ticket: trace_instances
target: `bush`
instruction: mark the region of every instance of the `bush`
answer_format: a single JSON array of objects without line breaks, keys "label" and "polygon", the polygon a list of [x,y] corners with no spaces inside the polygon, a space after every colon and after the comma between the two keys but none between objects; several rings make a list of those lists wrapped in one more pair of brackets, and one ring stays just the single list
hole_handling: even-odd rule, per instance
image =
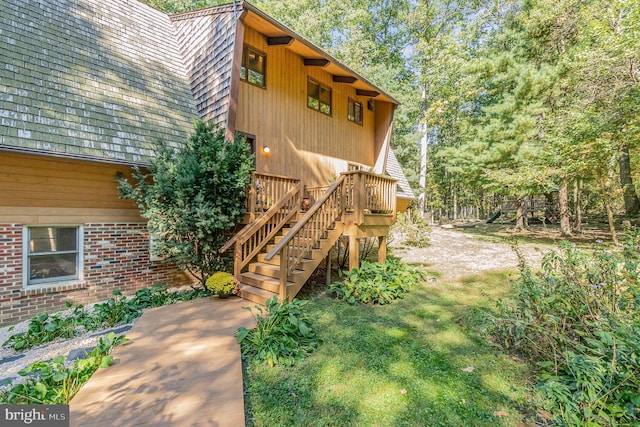
[{"label": "bush", "polygon": [[430,243],[429,233],[431,232],[431,229],[426,221],[417,213],[411,216],[410,216],[405,213],[398,214],[397,220],[392,229],[395,234],[399,235],[401,242],[410,246],[422,248],[428,247]]},{"label": "bush", "polygon": [[250,148],[239,136],[234,142],[226,141],[224,129],[216,129],[215,125],[200,121],[195,124],[195,132],[180,150],[175,151],[171,148],[159,146],[157,156],[150,162],[149,175],[134,167],[133,184],[120,174],[117,179],[121,197],[134,200],[140,209],[143,217],[147,218],[149,231],[157,238],[155,252],[189,272],[198,279],[204,290],[206,279],[216,271],[225,269],[227,261],[217,252],[230,238],[241,219],[244,202],[254,163]]},{"label": "bush", "polygon": [[520,353],[537,366],[539,379],[536,389],[545,400],[558,425],[639,425],[638,413],[640,406],[640,319],[638,311],[640,300],[640,287],[638,283],[638,236],[632,233],[621,255],[598,249],[592,256],[580,251],[568,243],[563,243],[559,253],[552,252],[544,258],[542,272],[535,276],[521,258],[520,265],[520,277],[514,284],[513,298],[508,301],[498,300],[496,316],[487,315],[487,332],[493,340],[509,350]]},{"label": "bush", "polygon": [[355,268],[345,274],[347,278],[341,282],[335,282],[328,286],[328,290],[336,294],[337,298],[352,304],[360,303],[385,304],[389,303],[396,299],[403,298],[405,293],[413,286],[426,277],[422,271],[408,266],[396,260],[387,259],[385,263],[363,261],[360,268]]},{"label": "bush", "polygon": [[241,346],[243,358],[258,363],[267,363],[271,366],[280,365],[290,366],[314,351],[321,342],[312,328],[311,322],[303,312],[306,301],[294,300],[290,302],[285,301],[280,305],[276,296],[266,301],[266,314],[261,307],[256,306],[258,314],[255,314],[251,308],[244,308],[252,312],[256,325],[254,329],[240,328],[237,333],[237,338]]},{"label": "bush", "polygon": [[222,271],[214,273],[211,277],[209,277],[206,282],[206,288],[211,291],[217,294],[221,295],[225,295],[238,294],[239,288],[239,284],[233,275]]}]

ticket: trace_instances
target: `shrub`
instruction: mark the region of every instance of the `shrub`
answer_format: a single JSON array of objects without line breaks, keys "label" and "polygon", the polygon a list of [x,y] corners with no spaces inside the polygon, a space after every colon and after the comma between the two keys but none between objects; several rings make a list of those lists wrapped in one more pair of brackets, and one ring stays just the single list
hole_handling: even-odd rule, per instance
[{"label": "shrub", "polygon": [[314,351],[321,341],[316,335],[308,318],[302,311],[307,301],[294,300],[290,302],[286,301],[280,304],[276,296],[266,301],[266,314],[261,307],[256,306],[257,314],[250,308],[244,308],[252,312],[256,325],[254,329],[240,328],[237,333],[237,338],[241,346],[243,358],[258,363],[267,363],[271,366],[280,365],[290,366]]},{"label": "shrub", "polygon": [[415,214],[410,216],[405,213],[398,214],[397,220],[392,229],[395,234],[399,235],[402,243],[412,246],[422,248],[429,246],[430,242],[429,234],[432,230],[422,216]]},{"label": "shrub", "polygon": [[207,279],[206,284],[206,288],[211,291],[217,294],[228,295],[234,294],[235,296],[239,290],[239,284],[233,275],[225,272],[220,271],[215,273]]},{"label": "shrub", "polygon": [[341,282],[335,282],[328,286],[328,290],[336,294],[337,298],[346,301],[351,304],[363,303],[380,304],[386,304],[403,297],[413,286],[426,277],[422,271],[408,266],[396,260],[387,259],[385,263],[363,261],[360,268],[355,268],[345,274],[347,278]]},{"label": "shrub", "polygon": [[215,125],[200,121],[195,124],[195,132],[179,151],[159,145],[157,156],[150,162],[149,175],[134,167],[133,177],[135,183],[131,183],[121,174],[117,179],[122,198],[133,199],[140,209],[143,217],[147,218],[149,231],[157,238],[156,253],[186,270],[199,279],[204,290],[206,278],[216,271],[224,269],[226,262],[218,251],[231,236],[236,225],[240,222],[246,193],[254,163],[249,145],[236,136],[235,142],[226,141],[224,129],[216,129]]},{"label": "shrub", "polygon": [[5,404],[67,404],[99,367],[108,367],[111,363],[113,358],[109,354],[113,348],[127,341],[124,336],[115,336],[113,332],[104,337],[100,338],[99,343],[91,352],[86,359],[80,359],[76,361],[69,367],[64,366],[65,356],[59,356],[47,362],[37,361],[18,373],[22,376],[28,377],[25,382],[14,386],[9,390],[0,394],[0,403]]},{"label": "shrub", "polygon": [[509,350],[520,353],[537,367],[539,380],[536,389],[545,400],[558,425],[638,425],[640,401],[640,317],[638,310],[640,299],[640,287],[638,283],[638,237],[632,233],[621,255],[599,249],[591,256],[564,242],[559,253],[552,252],[544,258],[542,273],[534,275],[521,258],[520,265],[520,277],[513,285],[512,300],[497,302],[497,313],[486,317],[487,332],[493,340]]},{"label": "shrub", "polygon": [[[27,331],[12,335],[8,340],[3,343],[3,346],[10,347],[17,351],[23,350],[44,343],[49,342],[57,338],[72,338],[75,334],[76,322],[73,316],[64,317],[59,313],[51,315],[45,313],[30,319]],[[13,330],[13,326],[9,330]]]}]

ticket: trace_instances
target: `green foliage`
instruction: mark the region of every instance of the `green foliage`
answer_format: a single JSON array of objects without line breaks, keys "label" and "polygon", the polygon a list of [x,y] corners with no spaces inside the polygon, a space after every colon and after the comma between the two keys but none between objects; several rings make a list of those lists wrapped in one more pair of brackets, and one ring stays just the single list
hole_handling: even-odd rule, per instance
[{"label": "green foliage", "polygon": [[256,325],[254,329],[240,328],[237,333],[237,339],[241,345],[243,357],[258,364],[267,362],[269,366],[281,365],[291,366],[314,351],[322,341],[318,339],[310,321],[303,311],[306,301],[295,300],[279,303],[276,296],[266,301],[266,313],[261,307],[255,306],[257,314],[250,308],[244,307],[253,314]]},{"label": "green foliage", "polygon": [[[8,340],[3,343],[3,346],[12,348],[17,351],[19,351],[44,343],[49,342],[57,338],[70,338],[75,335],[76,321],[75,316],[69,316],[63,317],[61,313],[50,315],[45,313],[35,317],[29,321],[27,332],[18,333],[11,336]],[[13,330],[12,326],[9,330]]]},{"label": "green foliage", "polygon": [[228,3],[228,0],[141,0],[145,3],[168,14],[174,14],[186,12],[196,9],[208,7]]},{"label": "green foliage", "polygon": [[199,279],[204,289],[206,279],[217,270],[224,270],[227,262],[218,251],[231,236],[242,215],[246,190],[249,184],[253,161],[249,146],[238,136],[234,142],[226,141],[224,129],[216,129],[214,124],[208,124],[200,121],[195,124],[195,132],[181,149],[176,151],[164,146],[158,147],[158,152],[149,168],[148,174],[135,167],[133,177],[136,182],[132,185],[123,175],[117,178],[122,197],[134,200],[141,210],[142,216],[148,219],[148,230],[158,239],[156,251],[168,260],[187,270]]},{"label": "green foliage", "polygon": [[239,285],[237,281],[234,276],[228,273],[224,272],[217,272],[207,279],[206,284],[207,289],[217,294],[226,295],[237,294]]},{"label": "green foliage", "polygon": [[80,359],[76,361],[69,367],[65,367],[65,356],[58,356],[47,362],[37,361],[19,372],[20,376],[27,377],[26,382],[15,385],[9,390],[0,394],[0,403],[5,404],[68,404],[74,396],[98,368],[107,368],[111,363],[113,358],[109,354],[113,348],[128,341],[124,336],[115,336],[113,332],[104,337],[100,338],[99,343],[88,355],[87,359]]},{"label": "green foliage", "polygon": [[347,278],[341,282],[335,282],[328,286],[328,290],[336,294],[337,298],[352,304],[362,303],[367,304],[387,304],[399,298],[404,298],[404,294],[427,276],[420,270],[389,258],[384,264],[363,261],[360,268],[355,268],[345,274]]},{"label": "green foliage", "polygon": [[559,253],[552,252],[543,259],[543,272],[535,276],[521,260],[520,277],[514,284],[514,292],[511,300],[498,300],[497,315],[488,317],[488,332],[493,340],[510,350],[518,352],[537,365],[539,369],[537,390],[544,397],[558,425],[637,425],[640,421],[638,414],[640,407],[640,315],[637,307],[640,302],[638,234],[632,232],[622,254],[612,253],[599,248],[592,255],[581,251],[568,243],[563,244]]},{"label": "green foliage", "polygon": [[27,331],[13,335],[2,345],[18,351],[24,350],[53,340],[57,338],[71,338],[80,332],[82,327],[86,330],[96,330],[100,328],[112,327],[118,324],[129,323],[141,315],[145,309],[167,305],[182,301],[186,301],[205,296],[210,295],[209,291],[201,289],[193,289],[177,292],[170,292],[167,287],[160,284],[152,287],[138,290],[132,298],[128,299],[118,290],[113,291],[114,297],[109,298],[106,302],[95,305],[92,313],[88,313],[82,305],[77,305],[71,314],[63,317],[61,313],[50,315],[46,313],[35,317],[30,320]]},{"label": "green foliage", "polygon": [[405,213],[403,213],[397,216],[397,220],[393,227],[393,232],[399,234],[402,243],[415,247],[424,248],[429,246],[429,233],[432,231],[428,224],[418,212],[414,215],[410,216]]}]

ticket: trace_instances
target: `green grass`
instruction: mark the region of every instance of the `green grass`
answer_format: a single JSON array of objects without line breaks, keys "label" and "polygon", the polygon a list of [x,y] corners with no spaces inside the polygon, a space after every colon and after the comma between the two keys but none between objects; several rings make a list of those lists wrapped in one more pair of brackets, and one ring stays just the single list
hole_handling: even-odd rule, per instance
[{"label": "green grass", "polygon": [[[458,283],[435,282],[420,284],[406,298],[385,306],[349,306],[320,293],[311,297],[307,309],[324,343],[313,355],[292,368],[276,368],[248,366],[245,374],[247,426],[506,426],[523,425],[524,412],[530,412],[529,375],[525,366],[497,353],[467,325],[471,322],[473,307],[485,307],[489,304],[481,291],[495,297],[502,296],[507,291],[510,272],[495,272],[468,278]],[[476,370],[468,373],[461,370],[472,365]],[[495,416],[494,411],[505,411],[506,417]]]}]

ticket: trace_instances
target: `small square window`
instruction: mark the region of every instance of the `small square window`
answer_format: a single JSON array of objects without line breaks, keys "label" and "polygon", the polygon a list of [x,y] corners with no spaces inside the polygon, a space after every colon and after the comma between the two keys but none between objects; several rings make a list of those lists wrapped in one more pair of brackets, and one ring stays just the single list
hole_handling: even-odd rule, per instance
[{"label": "small square window", "polygon": [[321,112],[327,115],[331,115],[332,93],[332,89],[321,84],[309,78],[308,80],[307,89],[308,94],[307,101],[308,107]]},{"label": "small square window", "polygon": [[75,280],[80,278],[82,265],[81,248],[82,228],[77,226],[40,226],[36,227],[25,227],[25,258],[26,264],[25,273],[26,285],[36,285],[62,281]]},{"label": "small square window", "polygon": [[348,120],[356,123],[362,126],[363,122],[363,111],[362,104],[351,99],[348,99]]},{"label": "small square window", "polygon": [[246,46],[244,47],[240,78],[249,83],[262,88],[266,88],[266,54],[260,52],[250,47]]}]

